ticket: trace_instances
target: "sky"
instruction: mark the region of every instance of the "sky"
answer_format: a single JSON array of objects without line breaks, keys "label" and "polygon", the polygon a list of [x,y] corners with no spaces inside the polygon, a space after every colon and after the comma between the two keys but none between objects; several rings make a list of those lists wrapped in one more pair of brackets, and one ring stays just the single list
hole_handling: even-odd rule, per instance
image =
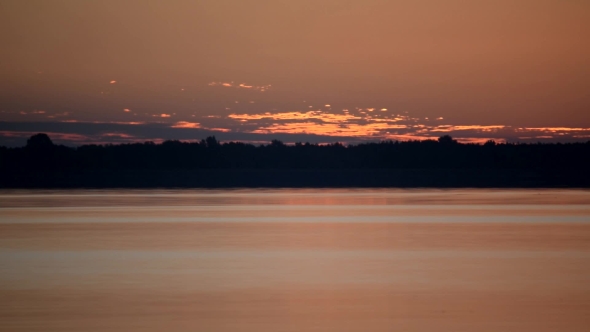
[{"label": "sky", "polygon": [[590,133],[590,1],[584,0],[219,0],[84,0],[0,0],[0,145],[21,146],[34,133],[47,132],[56,143],[70,145],[175,140],[194,141],[213,135],[222,141],[235,140],[263,143],[277,138],[289,144],[297,141],[317,143],[431,139],[448,134],[463,142],[550,142],[589,141]]}]

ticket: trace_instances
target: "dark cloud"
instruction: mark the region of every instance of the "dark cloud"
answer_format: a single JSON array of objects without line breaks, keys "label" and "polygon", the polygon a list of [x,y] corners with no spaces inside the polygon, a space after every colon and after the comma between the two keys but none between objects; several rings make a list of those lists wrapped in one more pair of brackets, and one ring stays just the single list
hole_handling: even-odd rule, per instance
[{"label": "dark cloud", "polygon": [[243,141],[259,143],[269,142],[275,138],[287,142],[299,142],[322,143],[341,142],[349,140],[349,137],[291,134],[260,134],[233,132],[226,132],[203,129],[183,128],[172,128],[170,124],[156,123],[139,124],[135,125],[110,123],[89,123],[77,122],[73,123],[55,122],[0,122],[0,145],[7,146],[25,146],[27,138],[36,133],[41,132],[48,133],[56,144],[70,145],[120,143],[171,140],[200,140],[212,135],[221,141]]},{"label": "dark cloud", "polygon": [[[302,142],[321,143],[343,142],[351,144],[389,139],[396,140],[435,139],[443,135],[450,135],[462,142],[469,143],[482,143],[489,139],[499,142],[573,142],[590,140],[590,128],[521,128],[505,127],[493,129],[479,126],[462,126],[440,125],[441,131],[432,130],[424,131],[424,125],[402,127],[394,129],[387,129],[387,133],[370,136],[347,136],[347,125],[342,125],[343,135],[327,135],[303,133],[293,133],[293,129],[308,128],[312,124],[304,122],[288,122],[276,125],[275,132],[271,130],[241,131],[216,130],[199,128],[180,128],[170,123],[151,123],[133,124],[111,123],[61,122],[0,122],[0,145],[13,147],[24,146],[30,136],[40,132],[47,133],[55,143],[71,146],[86,144],[114,144],[151,141],[160,142],[166,140],[198,141],[212,135],[221,141],[239,141],[263,144],[275,139],[288,143]],[[257,123],[260,129],[273,123]]]}]

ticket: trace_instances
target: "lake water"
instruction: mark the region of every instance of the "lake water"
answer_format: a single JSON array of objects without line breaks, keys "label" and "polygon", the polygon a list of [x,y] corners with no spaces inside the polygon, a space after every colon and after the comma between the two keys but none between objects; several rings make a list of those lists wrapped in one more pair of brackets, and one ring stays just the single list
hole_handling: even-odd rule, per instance
[{"label": "lake water", "polygon": [[590,190],[321,190],[285,189],[277,190],[144,190],[0,191],[0,331],[439,331],[590,331]]}]

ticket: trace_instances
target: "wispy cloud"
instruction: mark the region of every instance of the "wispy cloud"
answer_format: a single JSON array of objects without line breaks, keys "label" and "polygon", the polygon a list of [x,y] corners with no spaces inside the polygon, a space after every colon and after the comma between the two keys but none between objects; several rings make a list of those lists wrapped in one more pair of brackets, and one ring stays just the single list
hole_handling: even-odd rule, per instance
[{"label": "wispy cloud", "polygon": [[402,141],[415,141],[432,140],[433,138],[434,137],[430,136],[415,134],[389,134],[384,137],[385,140]]},{"label": "wispy cloud", "polygon": [[433,132],[449,132],[469,130],[475,130],[487,132],[506,128],[506,126],[500,125],[457,125],[458,126],[452,125],[438,125],[440,126],[429,127],[428,131]]},{"label": "wispy cloud", "polygon": [[272,113],[268,112],[263,114],[231,114],[227,117],[231,119],[240,120],[258,120],[262,119],[281,120],[305,120],[314,119],[329,123],[339,123],[357,119],[362,119],[361,117],[348,114],[341,114],[327,113],[320,111],[315,111],[301,112],[298,111],[294,112]]},{"label": "wispy cloud", "polygon": [[219,132],[223,132],[228,133],[226,132],[231,132],[232,130],[228,128],[218,128],[212,127],[214,128],[205,128],[208,130]]},{"label": "wispy cloud", "polygon": [[272,88],[272,85],[268,84],[269,85],[253,85],[244,83],[224,82],[211,82],[207,84],[210,86],[216,86],[230,88],[242,89],[259,91],[260,92],[264,92]]},{"label": "wispy cloud", "polygon": [[115,124],[132,125],[142,125],[146,124],[146,122],[138,121],[132,121],[128,122],[124,121],[119,121],[103,122],[99,122],[97,121],[92,123],[108,123]]},{"label": "wispy cloud", "polygon": [[130,139],[130,138],[134,138],[134,136],[124,133],[104,133],[100,136],[107,137],[114,137]]},{"label": "wispy cloud", "polygon": [[177,122],[170,127],[175,128],[193,128],[193,129],[197,128],[201,128],[201,127],[200,123],[190,122],[184,121],[181,121]]},{"label": "wispy cloud", "polygon": [[486,137],[459,137],[455,139],[457,140],[457,141],[464,144],[468,143],[477,144],[483,144],[491,140],[497,143],[506,143],[506,139],[502,138]]},{"label": "wispy cloud", "polygon": [[519,130],[530,131],[536,131],[549,132],[556,133],[561,132],[582,131],[590,131],[590,128],[582,128],[576,127],[578,128],[562,127],[525,127],[523,128],[518,128]]},{"label": "wispy cloud", "polygon": [[45,116],[48,118],[51,118],[66,117],[70,115],[72,113],[68,112],[62,112],[60,113],[56,113]]}]

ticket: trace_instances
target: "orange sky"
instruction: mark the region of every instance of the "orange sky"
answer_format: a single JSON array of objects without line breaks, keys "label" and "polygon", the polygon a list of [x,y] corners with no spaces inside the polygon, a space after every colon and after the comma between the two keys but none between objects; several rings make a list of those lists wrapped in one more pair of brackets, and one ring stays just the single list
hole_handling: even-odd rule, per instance
[{"label": "orange sky", "polygon": [[[390,119],[403,114],[424,125],[422,132],[412,131],[416,135],[439,135],[433,126],[508,126],[515,131],[519,128],[590,128],[590,8],[590,2],[583,0],[495,0],[491,1],[423,0],[402,1],[384,0],[198,0],[192,1],[94,0],[2,0],[0,9],[0,120],[11,123],[32,122],[136,122],[199,123],[201,127],[253,133],[300,127],[310,119],[303,118],[240,129],[232,115],[305,113],[320,110],[334,118],[365,117],[358,109],[380,111]],[[374,129],[377,121],[342,123],[344,136]],[[20,131],[15,124],[5,124],[1,131]],[[335,128],[324,128],[314,133],[322,134]]]}]

